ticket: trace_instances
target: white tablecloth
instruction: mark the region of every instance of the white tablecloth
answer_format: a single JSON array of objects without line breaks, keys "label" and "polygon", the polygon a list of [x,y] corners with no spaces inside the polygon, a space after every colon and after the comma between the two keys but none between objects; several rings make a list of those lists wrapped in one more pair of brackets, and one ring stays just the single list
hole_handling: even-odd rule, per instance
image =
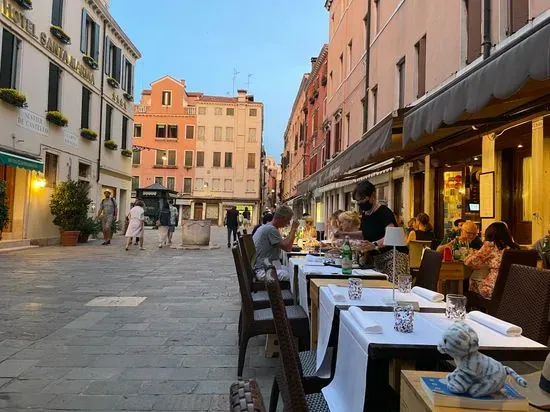
[{"label": "white tablecloth", "polygon": [[[335,310],[336,305],[347,306],[372,307],[392,306],[386,301],[392,297],[392,289],[372,288],[362,288],[362,298],[359,300],[350,300],[348,297],[348,287],[336,287],[337,291],[346,297],[345,301],[336,301],[333,296],[328,287],[321,287],[319,295],[319,316],[318,335],[317,358],[317,373],[324,374],[330,369],[330,363],[326,357],[326,353],[332,327]],[[395,297],[397,301],[418,302],[420,308],[424,309],[445,310],[445,302],[432,302],[415,294],[411,293],[406,294],[395,291]]]},{"label": "white tablecloth", "polygon": [[299,266],[305,264],[306,262],[305,257],[300,256],[298,257],[292,257],[288,259],[287,266],[287,270],[289,274],[290,278],[290,283],[291,291],[294,295],[296,293],[294,289],[296,288],[294,287],[295,281],[295,266]]},{"label": "white tablecloth", "polygon": [[[452,321],[447,319],[444,314],[422,313],[414,313],[414,333],[399,333],[393,329],[394,317],[393,312],[365,312],[366,315],[383,327],[383,334],[368,334],[364,333],[348,311],[342,311],[340,315],[340,327],[335,375],[333,381],[322,390],[331,412],[358,412],[363,411],[366,389],[366,374],[368,362],[368,347],[370,343],[379,343],[401,345],[437,345],[444,331],[451,325]],[[481,348],[544,348],[545,346],[522,336],[516,337],[507,337],[467,318],[466,322],[478,333]]]}]

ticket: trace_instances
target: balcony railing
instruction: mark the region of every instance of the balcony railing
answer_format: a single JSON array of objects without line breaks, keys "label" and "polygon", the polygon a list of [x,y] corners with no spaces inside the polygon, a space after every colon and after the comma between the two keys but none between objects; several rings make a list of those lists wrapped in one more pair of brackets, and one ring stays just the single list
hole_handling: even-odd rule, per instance
[{"label": "balcony railing", "polygon": [[153,168],[166,169],[176,169],[179,167],[176,165],[167,165],[159,164],[155,164],[154,163]]},{"label": "balcony railing", "polygon": [[141,113],[147,113],[148,109],[148,106],[138,105],[134,107],[136,107],[136,112]]},{"label": "balcony railing", "polygon": [[189,106],[185,108],[185,113],[188,115],[196,115],[196,107],[194,106]]}]

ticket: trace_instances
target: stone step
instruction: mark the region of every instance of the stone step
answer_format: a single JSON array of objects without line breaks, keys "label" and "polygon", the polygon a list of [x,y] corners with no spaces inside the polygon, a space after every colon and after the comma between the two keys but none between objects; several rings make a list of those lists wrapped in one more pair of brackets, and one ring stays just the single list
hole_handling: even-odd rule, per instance
[{"label": "stone step", "polygon": [[8,249],[31,246],[31,244],[30,240],[26,239],[27,240],[1,240],[0,243],[0,250],[3,249]]},{"label": "stone step", "polygon": [[10,247],[4,247],[6,248],[0,247],[0,254],[12,252],[25,250],[30,249],[37,248],[40,246],[34,245],[27,245],[29,246]]}]

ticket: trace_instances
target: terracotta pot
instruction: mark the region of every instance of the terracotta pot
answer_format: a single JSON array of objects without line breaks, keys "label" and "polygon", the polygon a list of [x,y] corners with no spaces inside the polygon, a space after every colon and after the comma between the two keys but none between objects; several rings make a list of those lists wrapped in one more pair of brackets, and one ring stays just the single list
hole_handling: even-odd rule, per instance
[{"label": "terracotta pot", "polygon": [[61,234],[61,240],[60,242],[61,246],[76,246],[80,231],[63,231]]},{"label": "terracotta pot", "polygon": [[80,233],[78,237],[78,243],[87,243],[89,239],[90,234]]}]

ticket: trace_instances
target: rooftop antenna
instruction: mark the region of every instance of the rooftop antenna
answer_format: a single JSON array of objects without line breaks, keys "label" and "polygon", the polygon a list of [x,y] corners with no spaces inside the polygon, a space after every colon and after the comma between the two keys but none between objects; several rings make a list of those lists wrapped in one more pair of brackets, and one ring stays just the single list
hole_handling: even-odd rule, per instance
[{"label": "rooftop antenna", "polygon": [[249,73],[248,75],[248,79],[246,85],[247,83],[247,89],[249,93],[250,91],[250,86],[251,80],[250,80],[253,75]]},{"label": "rooftop antenna", "polygon": [[233,96],[235,96],[235,85],[238,73],[239,74],[241,73],[239,72],[238,72],[236,68],[234,68],[233,77]]}]

